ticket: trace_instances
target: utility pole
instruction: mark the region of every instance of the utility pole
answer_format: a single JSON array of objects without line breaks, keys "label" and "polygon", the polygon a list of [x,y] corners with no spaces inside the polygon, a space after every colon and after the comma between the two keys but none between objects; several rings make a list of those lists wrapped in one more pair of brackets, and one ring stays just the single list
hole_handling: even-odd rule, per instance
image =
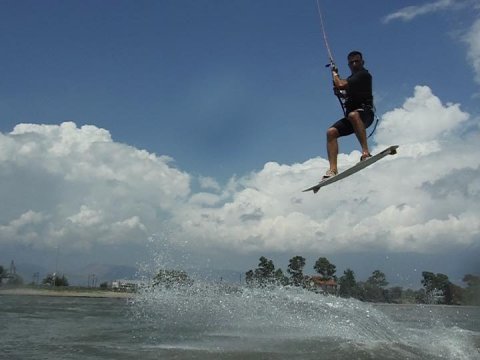
[{"label": "utility pole", "polygon": [[59,247],[57,244],[56,251],[56,258],[55,273],[58,273],[58,263],[59,251]]},{"label": "utility pole", "polygon": [[13,260],[12,260],[10,265],[9,274],[11,275],[15,275],[16,273],[16,267]]},{"label": "utility pole", "polygon": [[39,281],[39,272],[35,272],[33,275],[33,279],[32,281],[33,285],[38,285]]},{"label": "utility pole", "polygon": [[95,274],[89,274],[88,277],[88,282],[87,280],[88,286],[89,287],[95,287],[96,285],[96,283],[97,279]]},{"label": "utility pole", "polygon": [[57,281],[58,265],[59,250],[59,246],[57,244],[56,249],[56,254],[55,267],[55,271],[52,276],[53,284],[51,285],[55,286],[57,285]]}]

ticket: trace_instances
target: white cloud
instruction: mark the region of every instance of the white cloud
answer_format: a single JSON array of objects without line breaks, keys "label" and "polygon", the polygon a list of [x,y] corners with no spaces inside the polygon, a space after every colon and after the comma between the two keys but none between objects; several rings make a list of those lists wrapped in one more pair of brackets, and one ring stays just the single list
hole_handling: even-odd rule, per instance
[{"label": "white cloud", "polygon": [[430,3],[420,5],[416,6],[408,6],[397,11],[384,17],[383,22],[387,23],[394,20],[398,20],[409,21],[419,16],[451,8],[453,6],[458,4],[458,1],[450,0],[437,0],[437,1]]},{"label": "white cloud", "polygon": [[383,120],[379,125],[379,130],[376,137],[377,142],[384,145],[399,142],[406,144],[422,145],[436,143],[446,137],[448,137],[450,132],[458,128],[460,124],[468,119],[468,114],[461,112],[459,108],[459,104],[448,104],[444,107],[439,98],[433,95],[430,88],[426,86],[416,86],[413,98],[407,99],[401,108],[393,110],[384,114]]},{"label": "white cloud", "polygon": [[102,211],[97,210],[93,210],[82,204],[80,212],[67,218],[69,220],[73,223],[78,224],[82,226],[90,226],[98,224],[102,222],[103,218]]},{"label": "white cloud", "polygon": [[[419,16],[433,13],[438,11],[467,9],[471,13],[476,14],[480,8],[478,1],[466,0],[437,0],[437,1],[416,6],[408,6],[384,17],[382,21],[386,23],[396,20],[401,20],[406,22],[410,21]],[[475,72],[475,81],[480,84],[480,21],[478,18],[470,27],[461,38],[467,45],[467,58]]]},{"label": "white cloud", "polygon": [[464,40],[468,46],[467,54],[467,58],[470,62],[474,70],[475,74],[475,79],[477,83],[480,83],[480,19],[474,23],[466,35],[465,34]]},{"label": "white cloud", "polygon": [[200,187],[203,189],[210,189],[218,191],[221,189],[220,186],[216,180],[210,177],[208,177],[200,176],[198,180],[199,180]]},{"label": "white cloud", "polygon": [[[264,251],[268,252],[283,251],[293,253],[383,250],[429,252],[467,247],[480,237],[480,157],[478,129],[466,136],[460,131],[472,119],[455,104],[443,104],[427,86],[418,86],[402,106],[384,114],[375,136],[372,151],[377,152],[388,145],[399,144],[399,154],[387,157],[373,166],[322,190],[316,195],[300,192],[320,179],[327,166],[327,160],[320,157],[301,163],[289,165],[269,162],[262,169],[239,178],[233,178],[223,187],[212,178],[198,178],[201,192],[191,193],[189,175],[172,167],[170,159],[114,142],[107,131],[93,126],[78,127],[72,123],[57,125],[39,125],[21,124],[8,134],[0,134],[0,194],[2,201],[0,212],[0,244],[22,244],[38,247],[54,247],[60,244],[63,249],[87,249],[95,245],[124,244],[142,244],[153,234],[167,231],[185,247],[229,249],[234,252]],[[341,171],[359,160],[360,152],[339,155],[339,166]]]},{"label": "white cloud", "polygon": [[57,243],[88,249],[93,243],[122,243],[143,240],[155,229],[164,212],[168,213],[177,203],[185,200],[189,193],[190,176],[170,166],[171,159],[153,154],[113,141],[108,131],[92,126],[77,127],[74,123],[69,122],[58,125],[19,124],[10,134],[0,134],[0,195],[3,200],[0,212],[0,243],[34,244],[39,247]]},{"label": "white cloud", "polygon": [[36,241],[37,241],[39,237],[38,233],[38,229],[41,229],[47,220],[43,214],[30,210],[28,210],[17,218],[11,219],[8,223],[4,225],[0,225],[0,237],[3,239],[10,240],[14,239],[18,236],[22,236],[22,241],[27,244],[31,244]]},{"label": "white cloud", "polygon": [[[472,244],[480,235],[480,224],[476,219],[480,209],[478,196],[471,196],[479,186],[471,186],[469,191],[460,192],[457,183],[450,180],[468,172],[471,179],[480,176],[480,151],[478,147],[479,133],[461,139],[459,130],[470,117],[461,111],[458,104],[443,104],[427,86],[417,86],[413,96],[405,101],[402,107],[386,113],[377,131],[375,152],[392,143],[400,145],[399,154],[385,159],[370,168],[326,188],[314,196],[300,191],[317,181],[327,166],[327,160],[320,158],[312,159],[301,164],[286,165],[267,163],[262,170],[235,180],[228,198],[218,205],[192,208],[184,207],[175,214],[184,237],[196,241],[201,246],[207,244],[244,251],[316,251],[329,252],[345,250],[357,250],[382,249],[425,252]],[[359,151],[339,156],[339,167],[344,169],[359,160]]]}]

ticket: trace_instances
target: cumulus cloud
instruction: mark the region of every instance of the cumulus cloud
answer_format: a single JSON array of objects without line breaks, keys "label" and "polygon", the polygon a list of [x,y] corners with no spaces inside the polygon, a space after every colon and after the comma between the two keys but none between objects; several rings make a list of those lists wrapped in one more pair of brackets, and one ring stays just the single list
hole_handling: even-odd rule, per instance
[{"label": "cumulus cloud", "polygon": [[86,249],[95,243],[125,243],[146,239],[150,231],[154,231],[163,213],[168,213],[175,204],[188,196],[190,176],[172,167],[170,158],[153,154],[113,141],[108,131],[94,126],[83,126],[79,129],[72,121],[58,125],[19,124],[8,134],[0,134],[0,194],[3,202],[0,211],[0,244],[23,244],[35,247],[63,245]]},{"label": "cumulus cloud", "polygon": [[[207,243],[241,251],[332,251],[380,249],[424,252],[470,245],[479,237],[480,227],[478,216],[480,206],[474,195],[478,193],[479,186],[474,183],[464,184],[462,192],[454,179],[468,174],[470,179],[480,178],[480,159],[478,147],[478,133],[463,138],[460,129],[469,119],[469,115],[461,110],[459,104],[443,104],[427,86],[418,86],[402,106],[385,114],[376,134],[374,151],[378,151],[389,145],[400,145],[398,156],[386,158],[373,166],[342,181],[323,189],[316,195],[300,192],[306,187],[315,183],[327,167],[327,161],[319,157],[300,164],[286,165],[272,162],[265,164],[262,170],[237,179],[223,195],[225,199],[215,206],[184,207],[178,210],[175,218],[184,237],[196,242],[201,246]],[[344,169],[358,161],[360,153],[355,151],[350,154],[341,154],[339,158],[340,169]]]},{"label": "cumulus cloud", "polygon": [[[187,247],[228,249],[234,252],[260,251],[298,253],[378,250],[428,252],[468,247],[480,238],[480,157],[478,128],[466,136],[462,130],[473,119],[456,104],[444,104],[427,86],[418,86],[402,106],[384,114],[372,144],[372,151],[377,152],[390,145],[399,145],[399,152],[352,176],[323,189],[316,195],[300,191],[316,183],[328,166],[327,160],[321,157],[294,164],[266,163],[262,169],[238,178],[234,177],[225,185],[220,185],[213,178],[198,177],[199,192],[193,192],[190,186],[192,179],[190,175],[175,168],[170,158],[153,154],[114,141],[107,130],[91,126],[78,127],[73,123],[54,125],[20,124],[9,134],[0,134],[0,194],[2,201],[0,212],[0,245],[20,244],[40,248],[60,246],[75,250],[110,244],[137,244],[143,247],[150,235],[162,232],[167,225],[172,238]],[[360,152],[339,155],[340,171],[358,162]]]},{"label": "cumulus cloud", "polygon": [[383,145],[395,142],[400,142],[403,144],[412,144],[417,146],[427,144],[431,146],[450,136],[451,132],[459,128],[460,125],[468,119],[468,114],[461,111],[459,104],[451,104],[443,105],[438,97],[434,96],[430,88],[426,86],[416,86],[414,92],[414,96],[406,100],[401,108],[395,109],[383,115],[383,119],[376,137],[376,141]]},{"label": "cumulus cloud", "polygon": [[218,191],[220,190],[220,186],[216,180],[210,177],[208,177],[200,176],[198,180],[199,180],[200,187],[203,189],[210,189]]}]

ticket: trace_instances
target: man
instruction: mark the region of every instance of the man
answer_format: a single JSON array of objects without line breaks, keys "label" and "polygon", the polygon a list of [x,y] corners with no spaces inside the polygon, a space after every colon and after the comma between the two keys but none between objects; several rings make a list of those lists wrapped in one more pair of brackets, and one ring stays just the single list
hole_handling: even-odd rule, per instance
[{"label": "man", "polygon": [[358,51],[353,51],[348,54],[348,64],[352,74],[346,79],[341,79],[338,74],[338,70],[334,67],[332,69],[332,74],[334,85],[334,91],[336,95],[344,98],[345,116],[330,127],[327,131],[327,150],[330,166],[323,178],[324,179],[334,176],[338,174],[337,164],[338,146],[338,138],[355,133],[362,149],[361,162],[371,156],[368,147],[366,130],[372,123],[374,118],[373,107],[372,82],[372,77],[368,71],[364,67],[364,62],[362,54]]}]

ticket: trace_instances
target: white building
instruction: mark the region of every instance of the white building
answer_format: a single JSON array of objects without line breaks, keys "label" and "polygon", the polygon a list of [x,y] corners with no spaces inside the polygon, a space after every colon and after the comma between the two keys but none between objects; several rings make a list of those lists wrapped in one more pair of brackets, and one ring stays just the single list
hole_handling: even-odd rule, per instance
[{"label": "white building", "polygon": [[136,292],[139,288],[141,286],[145,283],[139,280],[133,280],[121,279],[119,280],[112,281],[112,290],[116,291],[131,292]]}]

